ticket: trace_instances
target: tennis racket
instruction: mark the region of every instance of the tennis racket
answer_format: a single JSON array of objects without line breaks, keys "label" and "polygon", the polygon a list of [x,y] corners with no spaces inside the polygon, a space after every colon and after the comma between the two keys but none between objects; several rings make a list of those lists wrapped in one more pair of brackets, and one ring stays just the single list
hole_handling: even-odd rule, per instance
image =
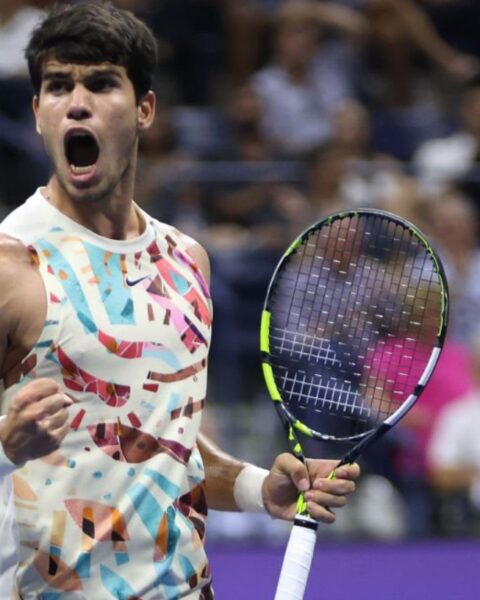
[{"label": "tennis racket", "polygon": [[[287,432],[292,451],[299,459],[305,460],[299,434],[307,438],[348,444],[349,449],[329,477],[334,478],[337,467],[355,461],[362,451],[395,425],[415,403],[431,376],[439,357],[446,333],[448,309],[448,289],[442,263],[418,227],[395,215],[372,208],[334,214],[312,225],[294,241],[278,263],[268,288],[261,321],[261,341],[262,365],[267,388]],[[303,598],[314,550],[317,522],[309,516],[304,498],[300,493],[295,518],[280,574],[275,600],[299,600]]]}]

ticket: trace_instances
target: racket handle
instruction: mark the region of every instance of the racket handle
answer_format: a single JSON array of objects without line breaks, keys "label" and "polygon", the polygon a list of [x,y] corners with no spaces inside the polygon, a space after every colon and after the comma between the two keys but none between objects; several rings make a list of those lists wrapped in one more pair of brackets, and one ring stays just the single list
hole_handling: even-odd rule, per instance
[{"label": "racket handle", "polygon": [[316,541],[316,533],[318,526],[317,522],[312,519],[297,516],[291,531],[284,557],[276,592],[274,600],[301,600],[303,599],[313,557],[314,549]]}]

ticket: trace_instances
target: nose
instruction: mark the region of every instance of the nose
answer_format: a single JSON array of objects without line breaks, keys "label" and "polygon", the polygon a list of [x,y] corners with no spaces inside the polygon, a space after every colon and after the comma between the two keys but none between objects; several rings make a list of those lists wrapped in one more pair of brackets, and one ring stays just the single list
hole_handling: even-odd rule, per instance
[{"label": "nose", "polygon": [[67,117],[73,120],[82,120],[87,119],[92,116],[92,113],[89,98],[89,93],[87,89],[81,85],[77,84],[74,88],[71,93],[70,105],[68,110]]}]

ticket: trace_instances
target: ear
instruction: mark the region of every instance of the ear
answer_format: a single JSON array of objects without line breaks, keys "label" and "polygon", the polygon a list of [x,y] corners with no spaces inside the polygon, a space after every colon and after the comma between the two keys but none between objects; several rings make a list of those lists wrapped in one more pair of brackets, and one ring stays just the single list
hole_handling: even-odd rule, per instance
[{"label": "ear", "polygon": [[39,113],[39,98],[36,94],[33,98],[32,102],[32,106],[35,118],[36,130],[39,135],[42,135],[40,124]]},{"label": "ear", "polygon": [[150,90],[140,100],[137,109],[137,121],[140,132],[141,131],[149,128],[154,120],[156,103],[156,97],[154,92]]}]

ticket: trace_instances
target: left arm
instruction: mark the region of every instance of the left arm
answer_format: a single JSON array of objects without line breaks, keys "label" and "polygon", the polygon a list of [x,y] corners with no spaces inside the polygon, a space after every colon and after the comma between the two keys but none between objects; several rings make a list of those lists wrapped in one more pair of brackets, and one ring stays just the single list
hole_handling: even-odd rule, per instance
[{"label": "left arm", "polygon": [[206,490],[208,506],[212,509],[233,511],[262,509],[273,517],[292,521],[296,511],[296,501],[300,491],[306,492],[305,496],[311,517],[328,524],[335,521],[335,514],[329,509],[343,507],[347,501],[347,496],[354,492],[356,480],[360,471],[357,464],[342,467],[338,470],[336,479],[328,480],[327,477],[338,461],[332,460],[307,460],[307,466],[288,453],[283,453],[276,457],[270,470],[262,470],[240,461],[225,452],[204,435],[200,434],[198,438],[198,444],[204,463],[206,474]]},{"label": "left arm", "polygon": [[[328,475],[336,465],[336,461],[308,460],[306,466],[291,454],[285,453],[277,456],[269,472],[243,462],[225,452],[204,434],[199,433],[197,442],[205,467],[207,500],[209,508],[216,510],[239,511],[265,511],[273,517],[290,520],[294,519],[297,496],[299,491],[306,491],[306,498],[311,516],[321,521],[329,523],[335,521],[335,514],[328,509],[345,506],[347,496],[355,490],[355,480],[359,474],[359,468],[357,464],[343,467],[337,473],[337,479],[327,480]],[[183,236],[203,275],[208,283],[210,276],[210,267],[207,254],[201,246],[186,236]]]}]

